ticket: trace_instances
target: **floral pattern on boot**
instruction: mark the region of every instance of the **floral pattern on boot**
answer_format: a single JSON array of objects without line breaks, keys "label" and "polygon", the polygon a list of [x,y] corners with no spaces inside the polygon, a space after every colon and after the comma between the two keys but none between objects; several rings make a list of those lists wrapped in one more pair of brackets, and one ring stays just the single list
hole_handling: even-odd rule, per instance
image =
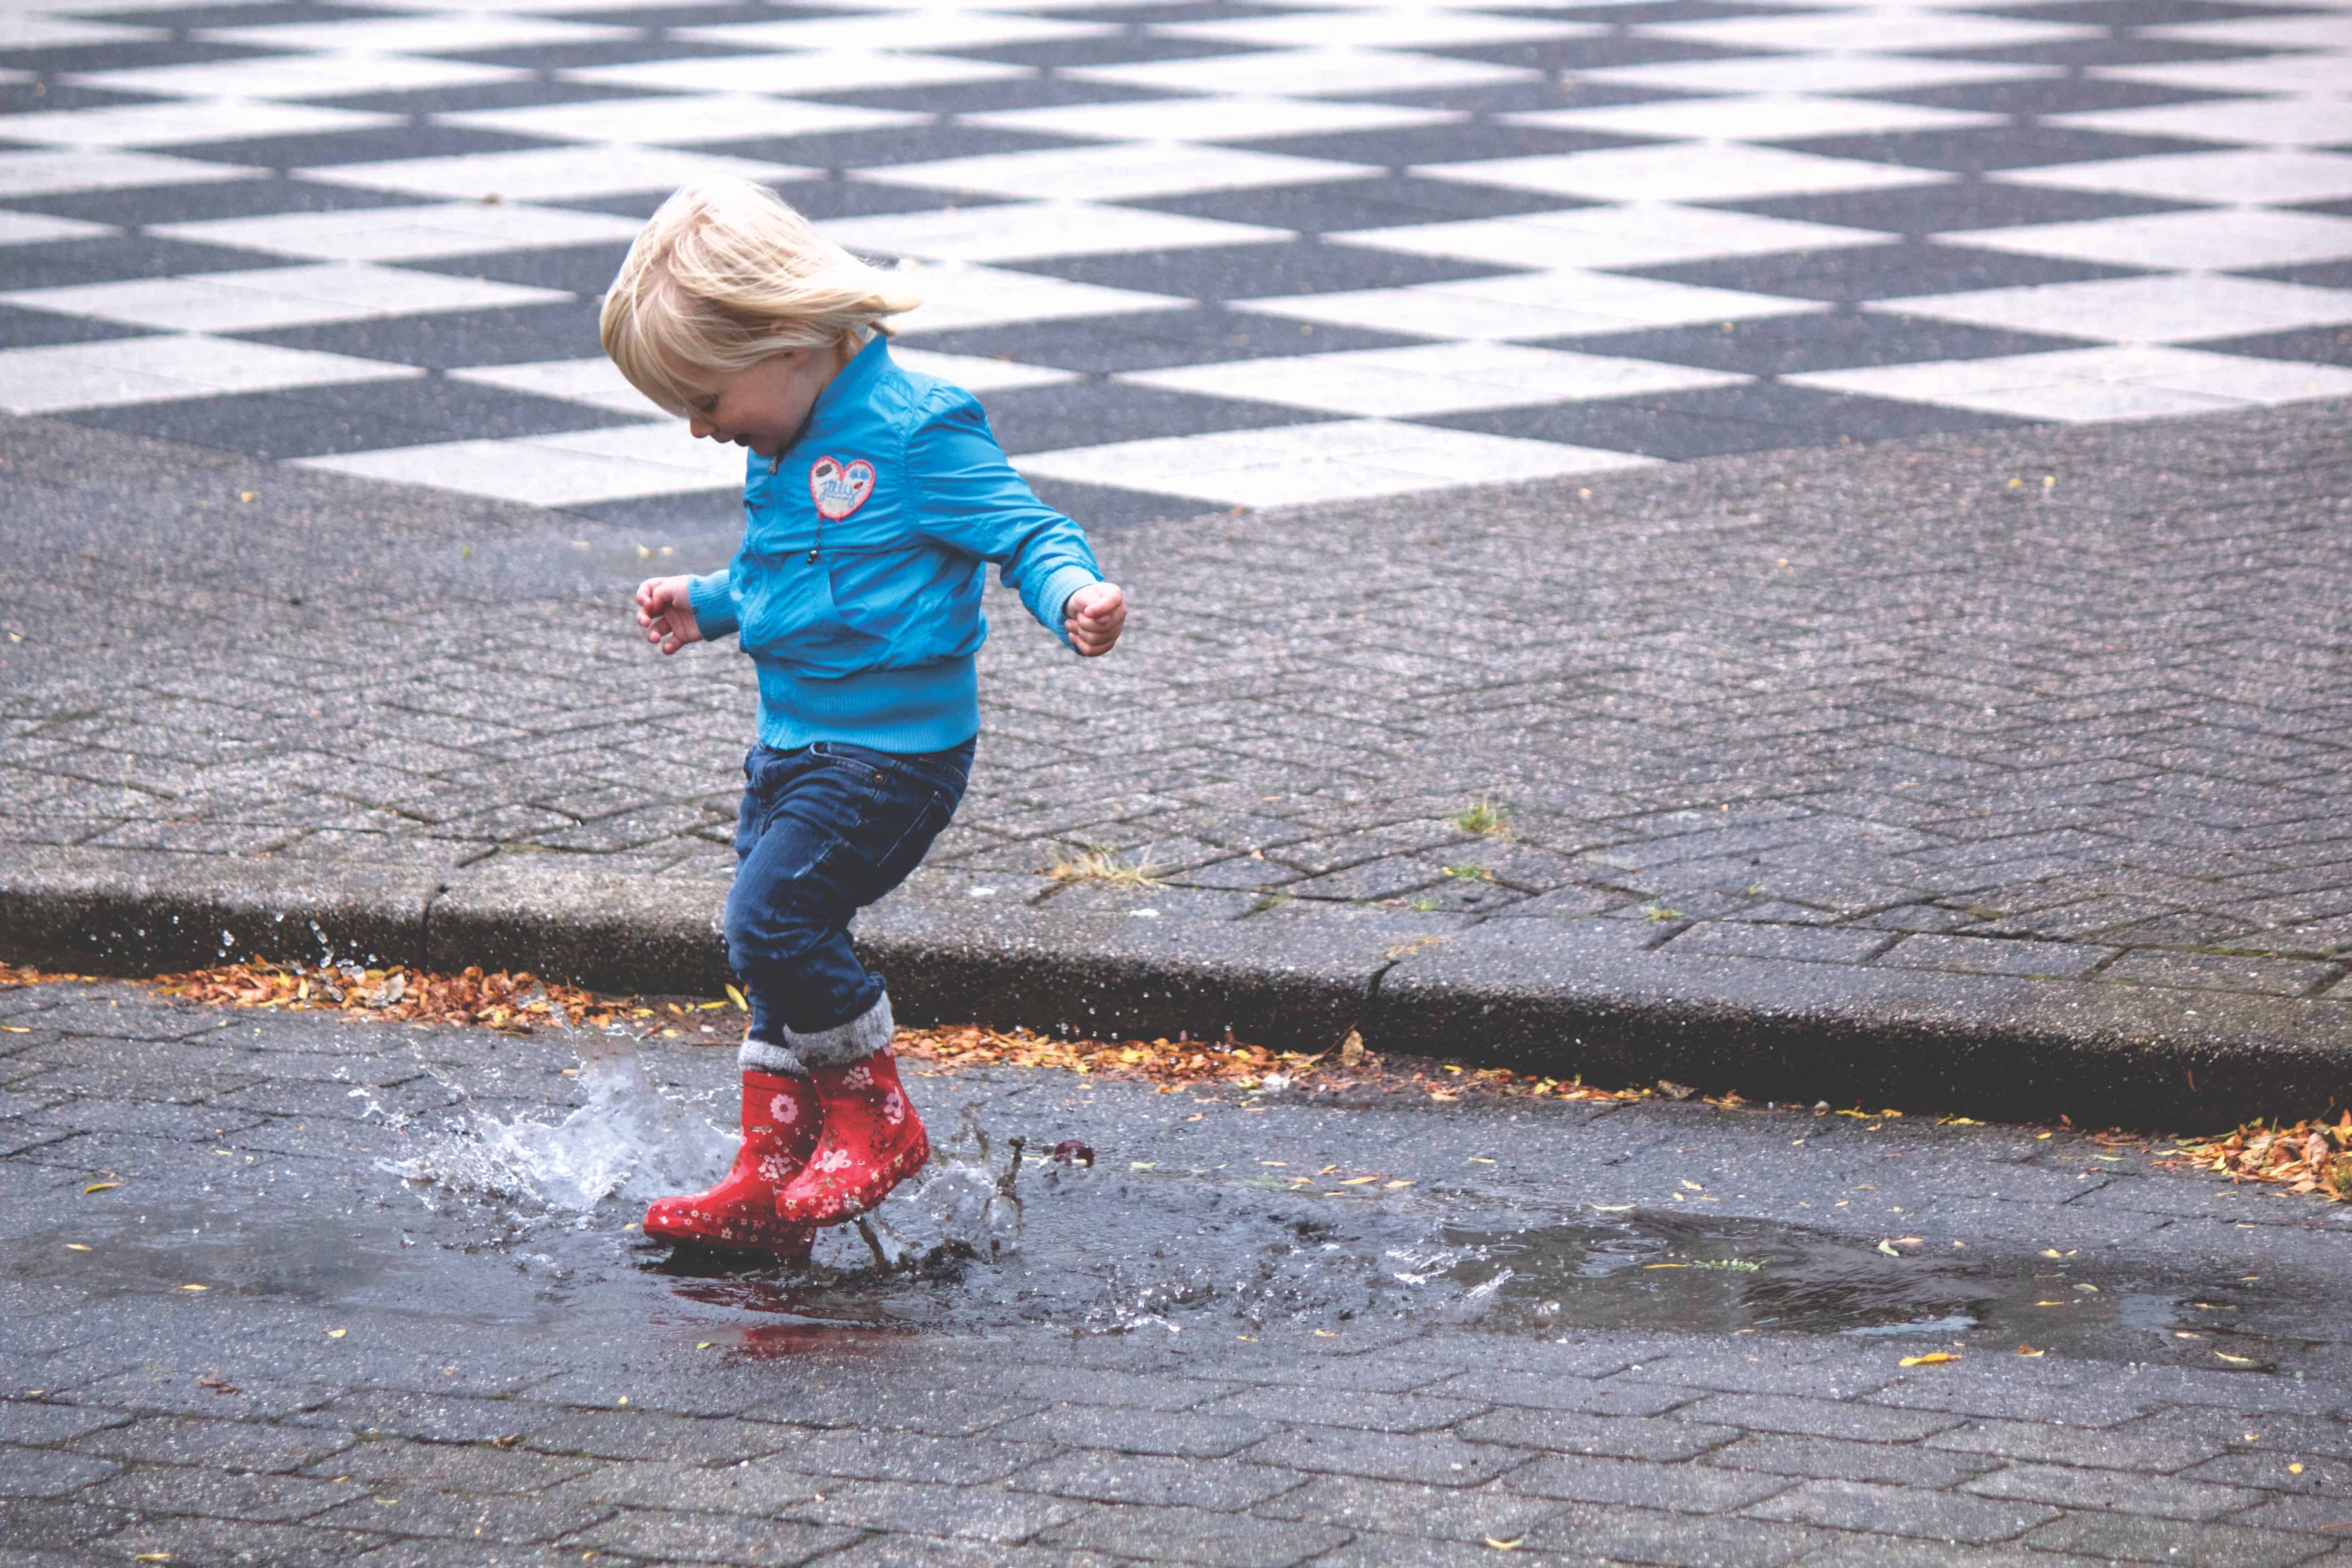
[{"label": "floral pattern on boot", "polygon": [[799,1173],[778,1191],[775,1214],[783,1221],[814,1226],[838,1225],[877,1206],[895,1186],[921,1168],[930,1156],[927,1133],[905,1095],[892,1055],[886,1047],[862,1061],[843,1067],[814,1068],[812,1073],[820,1109],[821,1129],[816,1147]]}]

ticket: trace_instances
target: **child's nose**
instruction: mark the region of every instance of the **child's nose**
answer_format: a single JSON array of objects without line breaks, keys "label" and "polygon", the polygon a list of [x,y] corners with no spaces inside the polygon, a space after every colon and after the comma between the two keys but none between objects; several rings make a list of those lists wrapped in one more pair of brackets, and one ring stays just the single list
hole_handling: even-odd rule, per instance
[{"label": "child's nose", "polygon": [[699,418],[690,418],[689,423],[690,433],[693,438],[707,438],[715,435],[715,426]]}]

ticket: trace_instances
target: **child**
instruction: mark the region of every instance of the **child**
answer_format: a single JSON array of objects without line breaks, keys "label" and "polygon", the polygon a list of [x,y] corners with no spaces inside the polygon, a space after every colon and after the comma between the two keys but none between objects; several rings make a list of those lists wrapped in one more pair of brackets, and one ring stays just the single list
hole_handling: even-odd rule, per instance
[{"label": "child", "polygon": [[929,1157],[928,1139],[902,1089],[889,1047],[895,1028],[883,980],[862,966],[848,938],[851,918],[907,878],[951,816],[967,784],[979,722],[974,658],[988,631],[981,609],[985,562],[992,561],[1037,619],[1087,658],[1109,651],[1126,618],[1122,590],[1104,581],[1080,527],[1040,502],[1003,457],[971,395],[893,363],[883,322],[917,301],[898,279],[849,256],[767,189],[713,181],[679,190],[638,235],[602,309],[602,343],[624,376],[658,405],[690,421],[693,436],[749,447],[743,543],[726,571],[646,580],[636,592],[637,621],[664,654],[733,632],[756,665],[761,710],[735,840],[739,868],[725,908],[729,961],[750,996],[751,1027],[740,1051],[742,1141],[730,1173],[708,1193],[654,1202],[644,1232],[677,1242],[806,1258],[816,1229],[869,1210]]}]

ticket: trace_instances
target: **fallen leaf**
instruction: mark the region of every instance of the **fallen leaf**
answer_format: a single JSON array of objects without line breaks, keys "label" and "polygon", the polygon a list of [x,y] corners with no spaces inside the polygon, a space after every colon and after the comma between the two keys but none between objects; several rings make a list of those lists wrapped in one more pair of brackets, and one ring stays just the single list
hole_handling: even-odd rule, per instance
[{"label": "fallen leaf", "polygon": [[337,1328],[326,1331],[327,1337],[339,1340],[346,1336],[348,1330]]},{"label": "fallen leaf", "polygon": [[1695,1088],[1662,1079],[1657,1081],[1657,1090],[1671,1100],[1687,1100],[1697,1092]]},{"label": "fallen leaf", "polygon": [[1684,1178],[1679,1184],[1684,1189],[1695,1192],[1705,1192],[1704,1186]]},{"label": "fallen leaf", "polygon": [[192,1284],[184,1284],[177,1289],[183,1291],[201,1292],[206,1290],[207,1287],[202,1284],[190,1283]]},{"label": "fallen leaf", "polygon": [[1691,1266],[1685,1263],[1659,1263],[1643,1266],[1643,1269],[1667,1269],[1685,1268]]},{"label": "fallen leaf", "polygon": [[89,1251],[93,1250],[91,1247],[86,1244],[65,1244],[68,1250]]},{"label": "fallen leaf", "polygon": [[1914,1356],[1902,1357],[1897,1364],[1902,1367],[1939,1364],[1954,1362],[1961,1358],[1949,1352],[1935,1352]]},{"label": "fallen leaf", "polygon": [[1413,1184],[1410,1180],[1394,1180],[1383,1184],[1383,1190],[1391,1190],[1408,1187]]},{"label": "fallen leaf", "polygon": [[2253,1364],[2253,1358],[2242,1357],[2217,1351],[2213,1352],[2221,1359],[2235,1364]]},{"label": "fallen leaf", "polygon": [[1490,1548],[1501,1551],[1517,1550],[1526,1538],[1522,1535],[1506,1540],[1489,1536],[1484,1537],[1485,1544]]},{"label": "fallen leaf", "polygon": [[1373,1174],[1345,1179],[1336,1184],[1342,1187],[1355,1186],[1375,1182],[1381,1180],[1381,1175]]},{"label": "fallen leaf", "polygon": [[85,1194],[113,1189],[122,1185],[118,1182],[97,1182],[86,1185],[83,1190]]},{"label": "fallen leaf", "polygon": [[1882,1239],[1875,1249],[1878,1253],[1893,1258],[1900,1258],[1904,1256],[1896,1250],[1890,1241]]},{"label": "fallen leaf", "polygon": [[1612,1213],[1632,1211],[1636,1205],[1613,1205],[1594,1204],[1591,1205],[1595,1211]]},{"label": "fallen leaf", "polygon": [[2034,1348],[2028,1344],[2022,1344],[2019,1346],[2017,1353],[2021,1357],[2033,1358],[2039,1358],[2046,1355],[2046,1350]]},{"label": "fallen leaf", "polygon": [[748,1003],[742,992],[735,985],[728,984],[725,988],[729,999],[738,1010],[749,1014]]},{"label": "fallen leaf", "polygon": [[2301,1475],[2305,1468],[2300,1462],[2290,1464],[2288,1468],[2290,1474]]},{"label": "fallen leaf", "polygon": [[212,1373],[198,1380],[199,1385],[219,1394],[236,1394],[244,1392],[221,1374]]}]

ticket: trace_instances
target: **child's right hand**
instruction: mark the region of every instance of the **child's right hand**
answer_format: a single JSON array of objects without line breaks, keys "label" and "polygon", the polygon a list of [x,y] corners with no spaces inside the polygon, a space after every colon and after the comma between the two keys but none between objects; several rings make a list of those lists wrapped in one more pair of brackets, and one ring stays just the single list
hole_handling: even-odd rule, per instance
[{"label": "child's right hand", "polygon": [[657,645],[666,656],[702,638],[690,602],[687,575],[646,579],[639,586],[635,597],[637,621],[649,641]]}]

